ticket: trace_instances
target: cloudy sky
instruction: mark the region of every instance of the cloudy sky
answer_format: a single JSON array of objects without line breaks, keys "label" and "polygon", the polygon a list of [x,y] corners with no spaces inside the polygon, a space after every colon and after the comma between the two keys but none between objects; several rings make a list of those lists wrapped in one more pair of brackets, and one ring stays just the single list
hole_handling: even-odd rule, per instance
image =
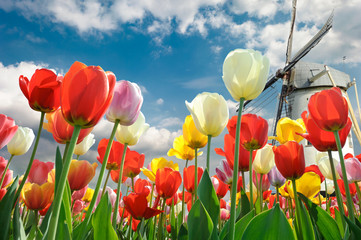
[{"label": "cloudy sky", "polygon": [[[237,48],[252,48],[260,51],[271,60],[271,73],[284,66],[286,43],[290,26],[291,1],[259,0],[235,0],[231,1],[219,0],[141,0],[137,1],[125,0],[47,0],[0,0],[0,112],[14,118],[18,125],[30,127],[36,132],[40,114],[31,110],[18,85],[19,75],[31,76],[37,68],[45,67],[52,69],[59,74],[65,74],[74,61],[80,61],[88,65],[99,65],[104,69],[114,72],[118,80],[125,79],[136,83],[141,86],[144,98],[142,111],[151,127],[134,149],[146,154],[146,163],[150,162],[152,158],[164,156],[172,145],[173,139],[181,134],[181,127],[184,119],[189,113],[183,101],[191,101],[199,93],[206,91],[222,94],[230,105],[230,116],[235,115],[236,103],[233,102],[222,81],[222,64],[228,52]],[[334,27],[319,44],[303,60],[329,65],[347,73],[358,80],[361,76],[361,31],[359,14],[361,10],[360,0],[303,0],[298,2],[293,48],[294,53],[302,47],[322,26],[334,9]],[[36,158],[42,161],[53,161],[56,145],[51,135],[44,130]],[[97,145],[102,138],[109,138],[112,126],[104,119],[94,130]],[[16,174],[23,174],[30,154],[15,158],[12,167]],[[274,105],[257,113],[272,122]],[[223,134],[212,141],[212,148],[223,147]],[[96,147],[83,158],[96,162]],[[212,159],[212,173],[222,158],[213,154]],[[167,157],[183,166],[184,162],[171,157]],[[5,147],[0,153],[8,158]],[[205,166],[204,156],[199,164]],[[350,93],[354,100],[354,89]]]}]

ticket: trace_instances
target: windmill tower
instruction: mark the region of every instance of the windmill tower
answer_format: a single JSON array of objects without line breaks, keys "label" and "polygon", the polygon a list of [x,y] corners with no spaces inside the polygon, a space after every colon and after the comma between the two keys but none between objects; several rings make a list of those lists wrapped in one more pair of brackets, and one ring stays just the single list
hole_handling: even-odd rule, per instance
[{"label": "windmill tower", "polygon": [[[291,27],[287,45],[286,56],[286,63],[284,68],[280,69],[273,75],[268,80],[264,89],[264,93],[269,89],[275,87],[275,83],[282,78],[282,85],[277,108],[273,129],[273,136],[276,136],[276,124],[281,117],[288,117],[292,119],[297,119],[301,117],[301,113],[307,109],[308,101],[311,95],[322,90],[336,86],[340,88],[345,96],[347,96],[346,90],[352,85],[348,75],[335,69],[315,63],[308,63],[300,61],[312,48],[316,46],[332,27],[333,17],[333,12],[324,25],[318,33],[302,48],[291,58],[292,41],[296,12],[296,6],[297,0],[293,0],[293,6],[291,20]],[[300,141],[304,145],[305,153],[306,165],[315,164],[315,159],[317,151],[312,145],[305,140]],[[354,126],[353,129],[360,143],[361,143],[361,133],[357,124],[351,106],[349,105],[351,118]],[[350,153],[354,154],[351,132],[343,149],[343,154]],[[247,105],[252,101],[246,101],[244,110],[247,111]],[[275,145],[275,140],[271,143]],[[333,154],[336,159],[337,154]]]}]

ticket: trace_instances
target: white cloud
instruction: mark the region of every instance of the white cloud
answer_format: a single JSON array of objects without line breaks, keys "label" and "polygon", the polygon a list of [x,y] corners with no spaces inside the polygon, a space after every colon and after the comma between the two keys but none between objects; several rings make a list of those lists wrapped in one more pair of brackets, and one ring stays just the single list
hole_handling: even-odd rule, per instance
[{"label": "white cloud", "polygon": [[222,46],[214,45],[216,46],[211,46],[211,49],[215,54],[219,54],[220,52],[223,48]]},{"label": "white cloud", "polygon": [[245,0],[232,0],[230,6],[230,10],[235,13],[238,14],[248,13],[248,15],[253,16],[255,16],[259,18],[273,18],[276,14],[277,10],[279,9],[279,5],[276,0],[255,0],[251,1]]},{"label": "white cloud", "polygon": [[164,102],[165,101],[161,98],[159,98],[158,100],[157,98],[156,104],[158,105],[162,105]]},{"label": "white cloud", "polygon": [[233,116],[238,114],[237,111],[237,110],[239,107],[239,103],[235,102],[232,100],[229,99],[225,102],[227,102],[227,105],[229,110],[229,114],[230,118]]},{"label": "white cloud", "polygon": [[164,128],[176,126],[180,126],[181,127],[183,123],[183,122],[180,118],[176,117],[168,117],[170,118],[166,118],[162,119],[158,125],[159,128]]},{"label": "white cloud", "polygon": [[222,82],[216,77],[212,76],[207,76],[209,77],[203,77],[180,83],[184,88],[191,89],[208,89],[210,88],[219,86]]}]

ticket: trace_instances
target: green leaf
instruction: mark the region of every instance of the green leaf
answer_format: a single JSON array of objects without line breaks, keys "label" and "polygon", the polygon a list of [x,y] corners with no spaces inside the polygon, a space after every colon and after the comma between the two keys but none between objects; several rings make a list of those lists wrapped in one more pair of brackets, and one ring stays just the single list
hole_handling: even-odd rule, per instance
[{"label": "green leaf", "polygon": [[0,220],[0,240],[5,240],[9,239],[8,236],[11,219],[12,208],[13,208],[15,200],[15,196],[16,190],[18,186],[18,177],[16,177],[12,185],[8,188],[6,193],[2,200],[0,202],[0,211],[1,215]]},{"label": "green leaf", "polygon": [[23,223],[20,217],[19,206],[18,201],[15,205],[15,207],[13,217],[13,239],[16,240],[21,240],[26,239],[26,236],[25,231],[23,225]]},{"label": "green leaf", "polygon": [[[87,235],[89,235],[91,231],[92,227],[91,223],[92,221],[93,215],[92,215],[90,220],[88,224],[84,221],[79,224],[79,225],[74,228],[72,236],[74,240],[81,240],[85,239]],[[85,228],[86,229],[85,234],[85,236],[83,236],[82,237],[83,232],[83,228]]]},{"label": "green leaf", "polygon": [[52,206],[54,205],[51,205],[48,210],[42,221],[42,222],[40,226],[40,230],[44,233],[46,232],[49,222],[52,210]]},{"label": "green leaf", "polygon": [[298,198],[299,202],[300,208],[301,211],[299,215],[300,215],[300,222],[302,233],[301,232],[303,239],[311,240],[315,239],[315,235],[311,219],[303,203]]},{"label": "green leaf", "polygon": [[213,229],[213,223],[211,218],[200,200],[198,199],[194,204],[191,209],[191,210],[188,215],[187,226],[188,224],[188,236],[189,240],[210,239]]},{"label": "green leaf", "polygon": [[175,217],[174,206],[174,202],[172,202],[171,211],[170,219],[171,221],[170,220],[171,230],[171,237],[172,239],[176,239],[178,234],[178,232],[177,221]]},{"label": "green leaf", "polygon": [[197,192],[199,199],[202,203],[206,210],[212,220],[213,226],[212,239],[218,239],[217,234],[217,225],[220,214],[220,204],[217,196],[207,169],[206,169],[204,173],[203,174],[198,187],[198,192]]},{"label": "green leaf", "polygon": [[54,192],[56,192],[58,183],[59,181],[62,170],[63,165],[61,153],[59,148],[58,146],[56,150],[55,165],[55,170],[56,168],[55,175],[55,188]]},{"label": "green leaf", "polygon": [[242,239],[286,239],[288,240],[295,239],[293,232],[290,225],[281,209],[277,203],[276,206],[269,210],[263,212],[255,217],[250,221],[243,234]]},{"label": "green leaf", "polygon": [[92,220],[92,224],[94,231],[94,239],[97,240],[105,240],[103,239],[112,240],[118,240],[117,235],[115,231],[112,226],[111,219],[112,207],[108,197],[108,194],[104,194],[101,199],[99,204],[97,207]]},{"label": "green leaf", "polygon": [[342,238],[337,224],[335,220],[324,210],[320,207],[315,204],[310,200],[306,197],[300,193],[298,193],[303,202],[306,204],[311,217],[316,225],[319,231],[326,240],[333,239],[340,239]]},{"label": "green leaf", "polygon": [[186,225],[186,223],[183,223],[180,227],[179,233],[178,234],[178,238],[176,239],[181,240],[188,240],[188,231]]},{"label": "green leaf", "polygon": [[37,227],[34,225],[32,225],[31,229],[27,237],[27,240],[32,240],[36,238],[37,231]]},{"label": "green leaf", "polygon": [[228,238],[227,237],[229,230],[229,225],[230,221],[227,221],[224,225],[221,231],[220,230],[219,238],[220,240],[224,240]]},{"label": "green leaf", "polygon": [[66,181],[62,202],[62,206],[60,211],[63,211],[64,215],[64,218],[60,218],[59,216],[59,222],[61,221],[65,221],[68,227],[68,231],[71,235],[72,231],[72,222],[71,203],[71,192],[70,187],[68,181]]},{"label": "green leaf", "polygon": [[340,231],[342,237],[344,237],[345,229],[342,222],[342,217],[338,209],[334,208],[335,214],[335,220]]},{"label": "green leaf", "polygon": [[254,209],[251,211],[238,221],[236,222],[235,227],[235,239],[241,239],[242,235],[243,235],[244,231],[248,225],[250,221],[254,218],[255,214],[255,210]]},{"label": "green leaf", "polygon": [[347,225],[348,225],[352,235],[353,233],[355,236],[359,236],[360,238],[361,234],[361,228],[360,228],[348,218],[344,216],[345,221],[346,219]]},{"label": "green leaf", "polygon": [[236,216],[238,216],[236,221],[237,221],[246,215],[250,212],[250,203],[248,198],[246,194],[243,189],[242,187],[241,189],[241,197],[239,201],[238,207],[236,211]]}]

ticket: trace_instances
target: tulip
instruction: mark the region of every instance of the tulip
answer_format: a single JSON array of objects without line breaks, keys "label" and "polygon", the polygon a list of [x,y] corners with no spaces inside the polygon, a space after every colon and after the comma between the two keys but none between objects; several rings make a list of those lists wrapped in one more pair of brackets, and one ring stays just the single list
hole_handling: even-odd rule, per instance
[{"label": "tulip", "polygon": [[329,195],[333,194],[335,190],[334,185],[332,181],[327,181],[326,188],[327,186],[327,194]]},{"label": "tulip", "polygon": [[[339,188],[341,193],[345,198],[346,196],[345,183],[342,179],[338,179],[337,182]],[[349,186],[350,194],[352,197],[356,195],[357,192],[356,187],[354,184],[350,183],[347,185]],[[351,209],[350,211],[352,211]]]},{"label": "tulip", "polygon": [[[262,184],[261,186],[262,192],[263,192],[267,191],[270,187],[270,185],[271,185],[267,174],[262,174],[262,179],[261,178],[261,174],[257,174],[257,173],[253,172],[254,173],[253,176],[252,180],[253,182],[257,187],[257,189],[259,189],[258,184],[259,186],[259,181],[262,180],[261,184]],[[257,179],[256,177],[256,173],[257,175]]]},{"label": "tulip", "polygon": [[113,122],[117,119],[120,120],[119,123],[120,125],[127,126],[134,124],[138,117],[143,101],[143,97],[140,90],[139,86],[135,83],[129,82],[130,81],[121,80],[115,84],[114,93],[113,99],[106,113],[106,116],[109,121]]},{"label": "tulip", "polygon": [[151,189],[151,185],[149,181],[143,179],[139,179],[135,182],[134,187],[134,193],[141,194],[147,197],[150,193]]},{"label": "tulip", "polygon": [[268,124],[266,120],[261,117],[254,114],[246,114],[242,116],[241,123],[241,132],[240,143],[245,149],[249,151],[258,149],[263,148],[266,144],[268,140]]},{"label": "tulip", "polygon": [[220,219],[224,221],[228,220],[230,218],[230,214],[229,210],[222,208],[220,211]]},{"label": "tulip", "polygon": [[48,180],[48,174],[54,167],[54,163],[50,162],[42,162],[37,159],[35,159],[31,167],[28,178],[27,179],[28,182],[35,183],[39,185],[41,185],[47,182]]},{"label": "tulip", "polygon": [[11,183],[13,176],[13,171],[5,167],[8,166],[8,161],[4,159],[4,158],[0,156],[0,177],[2,180],[1,184],[0,185],[0,189],[4,188]]},{"label": "tulip", "polygon": [[[125,146],[121,143],[116,141],[114,141],[111,148],[106,168],[109,170],[118,170],[120,167],[122,157],[124,149]],[[102,139],[99,143],[98,147],[98,151],[99,157],[98,155],[97,160],[101,163],[103,163],[103,161],[106,149],[108,145],[109,139]],[[127,152],[131,151],[127,147]]]},{"label": "tulip", "polygon": [[74,153],[75,154],[79,156],[86,154],[89,150],[94,144],[95,143],[94,134],[91,133],[85,137],[82,141],[75,146]]},{"label": "tulip", "polygon": [[190,112],[194,121],[195,125],[199,132],[207,136],[217,137],[223,130],[228,122],[229,114],[227,103],[223,97],[217,93],[213,93],[203,92],[195,97],[191,103],[187,101],[185,102],[187,108]]},{"label": "tulip", "polygon": [[217,195],[218,199],[222,199],[227,193],[229,189],[229,188],[228,184],[225,183],[218,178],[217,175],[213,175],[215,176],[211,177],[212,183]]},{"label": "tulip", "polygon": [[305,170],[305,160],[304,155],[303,146],[294,141],[289,141],[284,144],[279,146],[274,149],[275,157],[275,163],[279,171],[285,178],[290,179],[296,179],[302,176]]},{"label": "tulip", "polygon": [[285,117],[280,119],[277,123],[276,130],[276,137],[269,137],[269,139],[273,139],[277,140],[280,144],[283,144],[288,141],[295,141],[299,143],[303,139],[303,135],[301,134],[305,133],[306,129],[305,125],[302,119],[293,120],[287,117]]},{"label": "tulip", "polygon": [[235,101],[239,102],[241,98],[248,100],[256,98],[263,90],[265,86],[269,71],[270,64],[268,58],[262,55],[260,52],[249,49],[237,49],[230,52],[226,57],[223,64],[223,80],[226,87]]},{"label": "tulip", "polygon": [[[64,144],[69,143],[72,137],[74,129],[74,127],[67,122],[64,118],[60,108],[53,112],[49,113],[46,114],[46,118],[48,122],[43,124],[43,128],[52,134],[55,141],[61,144]],[[77,140],[77,144],[83,141],[83,139],[94,129],[92,128],[89,128],[85,129],[81,129]]]},{"label": "tulip", "polygon": [[149,124],[146,124],[144,115],[140,112],[136,122],[129,126],[125,126],[119,125],[115,136],[117,140],[118,141],[124,144],[126,144],[130,146],[137,144],[141,135],[149,128]]},{"label": "tulip", "polygon": [[[311,114],[307,115],[307,111],[304,111],[301,115],[308,133],[299,134],[303,137],[309,141],[317,150],[322,152],[330,150],[331,151],[337,151],[337,147],[334,135],[332,132],[326,131],[319,128],[314,121]],[[352,125],[350,118],[348,118],[347,122],[345,127],[340,130],[339,133],[341,144],[343,148]]]},{"label": "tulip", "polygon": [[188,115],[185,120],[184,124],[183,125],[183,137],[186,144],[190,147],[194,149],[198,148],[202,148],[207,145],[208,140],[207,136],[204,135],[197,129],[193,119],[191,115]]},{"label": "tulip", "polygon": [[319,175],[321,182],[322,183],[324,182],[325,178],[317,165],[310,165],[305,168],[305,173],[308,172],[313,172],[317,174],[318,175]]},{"label": "tulip", "polygon": [[340,89],[334,86],[333,88],[321,91],[312,95],[309,101],[308,106],[309,112],[316,125],[323,130],[332,132],[340,130],[346,126],[348,119],[348,105],[346,99],[343,97]]},{"label": "tulip", "polygon": [[[169,156],[175,156],[179,159],[187,160],[191,160],[194,159],[195,155],[195,150],[187,145],[184,139],[183,135],[180,136],[174,139],[173,144],[173,148],[170,149],[167,154]],[[202,152],[198,152],[197,154],[198,156],[202,155]]]},{"label": "tulip", "polygon": [[123,202],[124,200],[125,209],[131,214],[134,219],[141,220],[142,218],[147,219],[148,219],[161,213],[162,211],[155,208],[152,208],[148,207],[148,203],[146,198],[143,194],[131,193],[129,195],[124,197]]},{"label": "tulip", "polygon": [[[189,192],[193,194],[195,189],[195,166],[194,165],[184,168],[183,173],[183,184],[185,185],[185,189]],[[203,172],[203,168],[199,167],[197,172],[198,176],[197,186],[198,185],[202,176]]]},{"label": "tulip", "polygon": [[98,165],[97,163],[90,164],[88,161],[84,160],[77,160],[73,159],[70,166],[68,176],[68,180],[70,187],[71,190],[79,190],[83,188],[87,185],[88,185],[95,175],[96,169]]},{"label": "tulip", "polygon": [[83,198],[82,197],[82,201],[87,202],[91,202],[94,192],[94,189],[88,188],[87,189]]},{"label": "tulip", "polygon": [[[301,193],[305,196],[310,199],[314,198],[320,192],[321,188],[321,180],[318,174],[317,174],[313,172],[305,172],[300,178],[296,180],[296,186],[297,192]],[[289,195],[290,193],[291,198],[294,198],[294,193],[293,189],[292,184],[288,184],[287,187]]]},{"label": "tulip", "polygon": [[278,188],[284,184],[286,180],[283,176],[278,170],[276,166],[274,166],[267,175],[268,175],[268,180],[270,181],[271,185],[277,188]]},{"label": "tulip", "polygon": [[[357,158],[352,157],[344,160],[346,169],[347,181],[351,183],[361,181],[361,164],[358,160]],[[345,180],[345,178],[342,173],[340,164],[339,163],[336,167],[337,171],[342,179]]]},{"label": "tulip", "polygon": [[52,183],[46,182],[40,185],[36,183],[32,183],[28,182],[29,183],[25,183],[24,187],[22,190],[22,198],[24,202],[28,209],[35,210],[40,210],[46,207],[52,200],[54,192],[54,183]]},{"label": "tulip", "polygon": [[28,100],[30,107],[36,111],[46,112],[50,112],[54,111],[59,108],[60,104],[60,91],[62,83],[62,76],[57,76],[53,71],[46,69],[37,69],[29,82],[28,78],[22,75],[19,78],[19,84],[22,91],[24,95]]},{"label": "tulip", "polygon": [[167,167],[165,168],[158,169],[156,174],[155,181],[156,189],[158,193],[158,197],[159,196],[166,199],[172,197],[177,191],[182,181],[182,178],[179,172]]},{"label": "tulip", "polygon": [[253,167],[255,172],[261,174],[266,174],[273,168],[275,164],[274,159],[274,154],[272,145],[267,144],[262,148],[257,151],[253,162]]},{"label": "tulip", "polygon": [[176,171],[180,170],[179,169],[179,167],[177,163],[173,163],[173,161],[169,161],[162,157],[158,158],[154,158],[151,162],[149,167],[147,168],[141,168],[141,170],[146,177],[148,177],[149,180],[154,183],[155,182],[156,174],[159,169],[166,168],[170,168]]},{"label": "tulip", "polygon": [[[100,194],[97,197],[97,198],[96,202],[95,207],[100,203],[101,197],[105,194],[108,194],[109,200],[111,204],[111,205],[113,208],[116,201],[116,194],[113,189],[109,188],[111,187],[106,186],[106,188],[102,190],[100,190]],[[104,190],[104,193],[103,192]]]},{"label": "tulip", "polygon": [[29,128],[25,127],[18,127],[18,129],[15,134],[11,140],[7,145],[8,151],[11,155],[22,155],[26,153],[29,149],[32,144],[35,137],[33,130]]},{"label": "tulip", "polygon": [[232,183],[233,177],[232,179],[233,174],[233,170],[232,169],[229,165],[228,161],[224,160],[221,160],[221,165],[220,167],[216,167],[216,173],[218,178],[223,182],[229,185],[233,184]]},{"label": "tulip", "polygon": [[113,95],[116,78],[114,74],[110,72],[105,72],[99,67],[91,66],[87,66],[84,64],[76,61],[71,67],[64,77],[63,82],[62,94],[61,98],[62,100],[61,107],[64,118],[72,125],[77,125],[83,128],[87,128],[95,126],[105,113],[105,112],[111,103]]},{"label": "tulip", "polygon": [[123,173],[122,175],[126,177],[133,178],[138,175],[141,171],[142,166],[144,165],[145,155],[143,154],[139,154],[138,152],[129,150],[125,158],[124,165]]},{"label": "tulip", "polygon": [[6,145],[7,145],[10,140],[12,139],[16,132],[19,126],[15,125],[15,121],[11,118],[3,114],[0,114],[0,149],[1,149]]},{"label": "tulip", "polygon": [[82,189],[74,191],[73,192],[71,197],[72,201],[77,200],[82,200],[82,199],[85,195],[86,192],[88,188],[88,185],[87,185],[82,188]]}]

